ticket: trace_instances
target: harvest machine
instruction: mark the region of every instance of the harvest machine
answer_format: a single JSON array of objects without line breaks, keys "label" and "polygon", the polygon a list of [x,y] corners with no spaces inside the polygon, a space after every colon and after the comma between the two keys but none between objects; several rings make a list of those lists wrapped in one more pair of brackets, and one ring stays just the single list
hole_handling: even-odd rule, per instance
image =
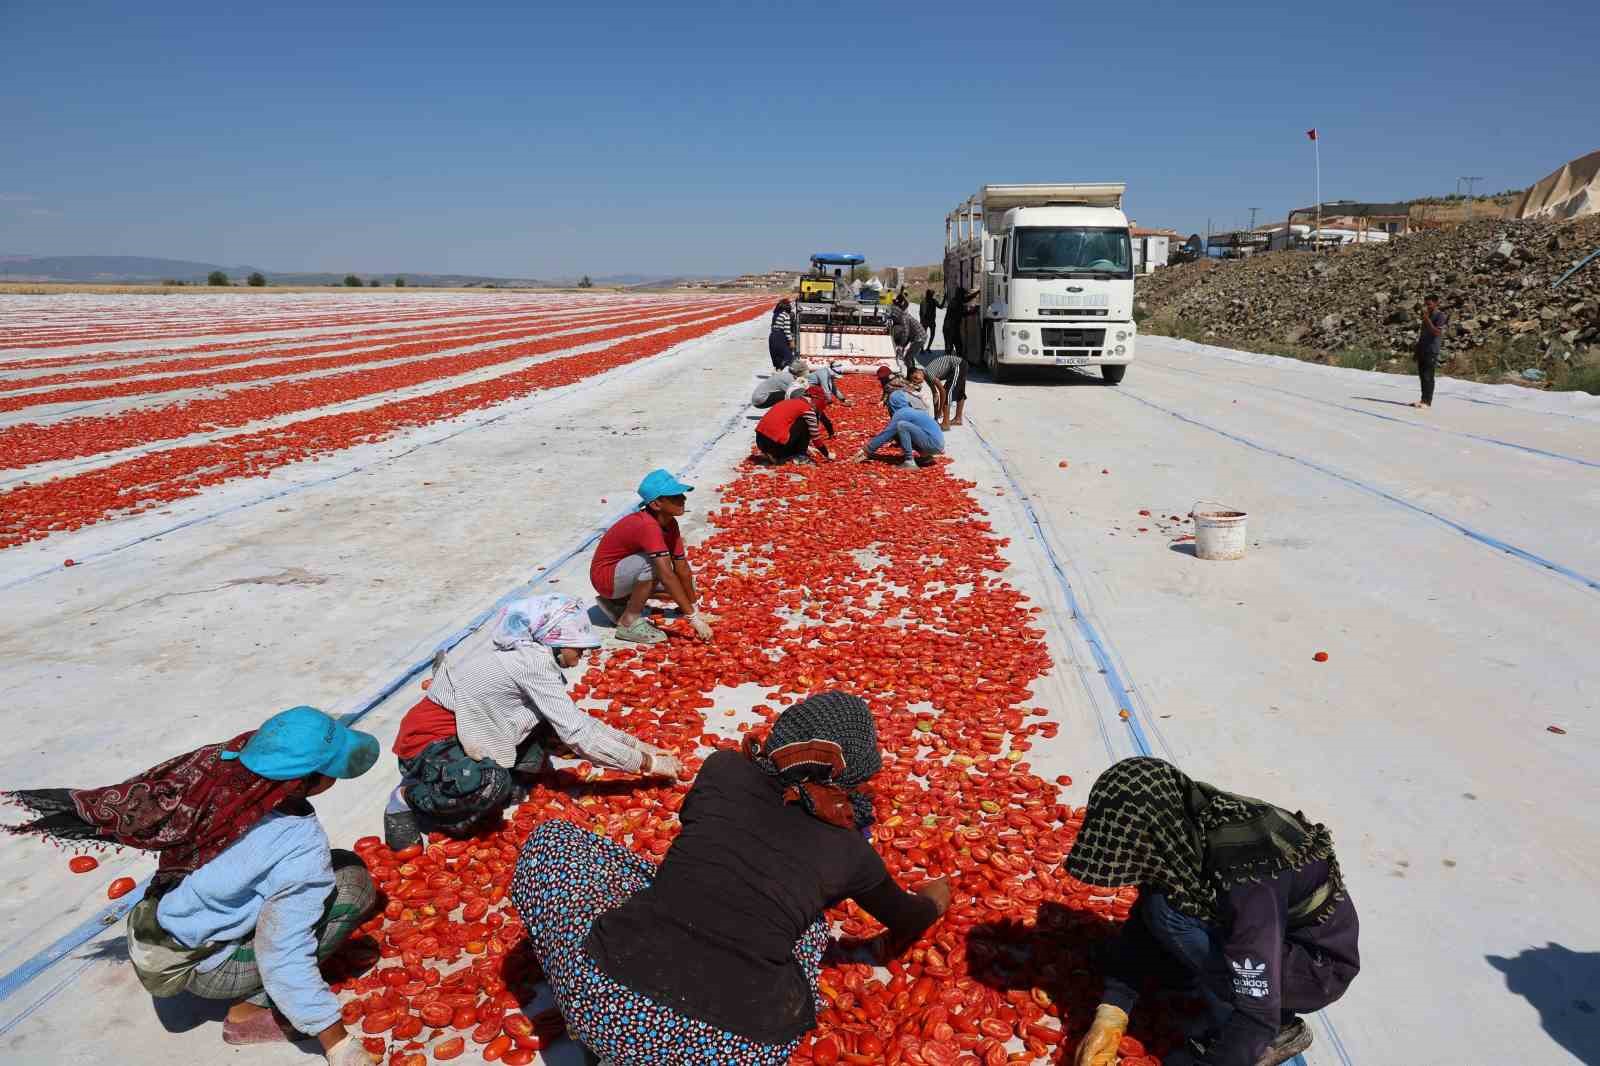
[{"label": "harvest machine", "polygon": [[868,287],[858,293],[849,287],[850,273],[866,260],[859,253],[821,252],[811,255],[811,270],[801,277],[795,305],[799,334],[798,355],[837,364],[844,368],[874,370],[877,365],[895,365],[889,313],[892,294]]}]

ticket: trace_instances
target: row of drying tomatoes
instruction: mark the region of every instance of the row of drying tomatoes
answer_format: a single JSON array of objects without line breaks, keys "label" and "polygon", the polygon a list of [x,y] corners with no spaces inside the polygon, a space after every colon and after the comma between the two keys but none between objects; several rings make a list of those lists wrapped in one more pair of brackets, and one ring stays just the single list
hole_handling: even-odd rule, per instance
[{"label": "row of drying tomatoes", "polygon": [[[24,422],[0,429],[0,467],[20,468],[43,462],[95,455],[281,417],[427,384],[436,380],[580,345],[622,339],[704,313],[693,310],[643,319],[631,314],[610,318],[623,324],[572,334],[517,342],[465,354],[448,354],[299,380],[277,381],[229,391],[217,396],[202,396],[102,415],[76,417],[45,424]],[[421,350],[460,347],[453,343],[396,347]],[[239,373],[271,376],[270,370],[251,368]],[[529,331],[514,331],[486,338],[524,336]]]},{"label": "row of drying tomatoes", "polygon": [[[0,411],[40,404],[70,402],[204,385],[228,384],[253,378],[224,376],[248,370],[257,378],[429,354],[466,345],[532,336],[529,327],[580,328],[581,324],[621,321],[622,308],[610,308],[556,312],[545,311],[515,317],[414,328],[387,329],[360,333],[321,334],[313,338],[274,339],[246,344],[201,345],[196,353],[149,358],[150,353],[103,352],[93,357],[95,362],[112,361],[117,364],[0,380],[0,394],[69,384],[76,388],[31,391],[25,396],[6,397]],[[164,378],[135,381],[121,380],[149,374],[166,374]],[[649,313],[677,310],[684,305],[662,305]],[[222,374],[205,375],[200,372],[226,368]],[[133,354],[145,361],[128,362]],[[234,365],[247,362],[257,364],[249,367]],[[625,312],[639,318],[640,311]]]},{"label": "row of drying tomatoes", "polygon": [[386,302],[372,311],[352,312],[344,296],[281,296],[270,303],[190,306],[182,303],[166,303],[144,315],[129,313],[126,303],[117,303],[112,313],[103,305],[56,304],[56,318],[36,304],[21,310],[23,325],[0,324],[0,349],[55,347],[150,340],[167,337],[224,336],[264,332],[376,325],[402,320],[410,322],[463,316],[476,308],[496,310],[511,306],[549,306],[543,298],[484,296],[464,303],[459,295],[442,307],[438,300],[426,298],[401,304]]},{"label": "row of drying tomatoes", "polygon": [[[890,870],[907,885],[949,874],[953,905],[914,947],[885,966],[866,962],[858,949],[881,928],[848,900],[829,915],[842,944],[824,964],[817,1024],[792,1057],[795,1064],[977,1066],[1046,1061],[1069,1054],[1089,1024],[1100,991],[1091,951],[1135,905],[1134,891],[1104,891],[1076,882],[1062,868],[1084,814],[1060,798],[1069,777],[1043,778],[1028,761],[1034,743],[1057,735],[1047,709],[1031,705],[1031,686],[1053,667],[1031,605],[1005,579],[1004,539],[994,534],[966,483],[944,471],[834,463],[772,470],[749,464],[718,490],[722,503],[707,517],[714,531],[695,550],[697,580],[707,609],[718,615],[715,643],[698,643],[676,622],[665,623],[675,638],[660,646],[608,649],[585,672],[572,692],[593,715],[678,754],[692,770],[713,750],[769,723],[789,704],[823,688],[855,692],[870,702],[878,728],[884,768],[869,784],[877,816],[873,840]],[[363,929],[378,954],[376,967],[341,974],[352,1016],[388,1026],[389,1066],[416,1066],[462,1035],[485,1052],[536,989],[541,973],[506,893],[518,850],[538,823],[562,817],[658,861],[671,845],[687,786],[620,786],[615,774],[581,764],[543,778],[525,802],[476,837],[392,854],[373,837],[360,844],[389,902]],[[1177,1044],[1177,1028],[1158,1010],[1146,1010],[1121,1049],[1125,1066],[1155,1066],[1154,1049]],[[856,448],[884,419],[870,383],[851,381],[856,406],[834,412],[842,452]],[[722,692],[753,683],[770,693],[751,721],[716,708]]]},{"label": "row of drying tomatoes", "polygon": [[283,466],[357,445],[380,441],[406,429],[434,423],[546,389],[561,387],[650,356],[759,313],[746,306],[718,316],[589,352],[558,358],[498,377],[356,411],[307,419],[276,428],[226,437],[209,444],[176,447],[37,484],[24,484],[0,494],[0,549],[102,521],[113,516],[150,510],[199,493],[208,486],[244,477],[263,476]]}]

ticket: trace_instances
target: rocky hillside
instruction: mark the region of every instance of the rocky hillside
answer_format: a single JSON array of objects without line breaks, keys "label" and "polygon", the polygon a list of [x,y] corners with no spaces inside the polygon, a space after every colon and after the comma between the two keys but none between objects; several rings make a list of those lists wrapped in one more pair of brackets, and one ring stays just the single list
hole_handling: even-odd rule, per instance
[{"label": "rocky hillside", "polygon": [[1422,297],[1436,291],[1450,317],[1445,351],[1458,368],[1484,373],[1534,368],[1527,381],[1544,380],[1553,364],[1579,366],[1600,363],[1600,260],[1594,261],[1553,291],[1551,283],[1600,245],[1600,216],[1561,224],[1532,220],[1487,220],[1452,229],[1427,231],[1382,244],[1355,246],[1321,256],[1287,250],[1243,260],[1207,260],[1163,269],[1139,282],[1138,299],[1152,329],[1235,346],[1337,361],[1340,352],[1366,352],[1381,358],[1410,352],[1417,336]]}]

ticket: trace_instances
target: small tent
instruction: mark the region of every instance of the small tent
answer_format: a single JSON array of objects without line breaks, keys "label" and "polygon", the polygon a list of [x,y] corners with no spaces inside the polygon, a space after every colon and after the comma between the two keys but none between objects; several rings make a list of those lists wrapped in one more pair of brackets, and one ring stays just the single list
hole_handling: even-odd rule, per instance
[{"label": "small tent", "polygon": [[1563,166],[1525,191],[1513,217],[1571,219],[1600,212],[1600,150],[1596,150]]}]

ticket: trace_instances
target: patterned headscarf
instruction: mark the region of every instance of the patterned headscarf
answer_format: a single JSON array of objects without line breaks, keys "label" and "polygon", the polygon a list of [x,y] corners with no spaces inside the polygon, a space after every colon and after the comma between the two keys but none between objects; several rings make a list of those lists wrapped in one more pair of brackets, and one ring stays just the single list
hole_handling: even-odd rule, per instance
[{"label": "patterned headscarf", "polygon": [[1082,882],[1101,887],[1139,886],[1161,891],[1175,910],[1206,921],[1218,920],[1218,894],[1242,882],[1301,868],[1312,861],[1327,860],[1331,893],[1313,921],[1323,920],[1344,892],[1328,829],[1257,799],[1226,793],[1191,779],[1166,761],[1145,756],[1120,760],[1101,775],[1091,791],[1084,823],[1066,860],[1067,872]]},{"label": "patterned headscarf", "polygon": [[784,802],[799,803],[811,814],[840,827],[864,829],[873,823],[872,800],[856,789],[879,771],[881,763],[875,724],[867,704],[861,698],[834,691],[815,694],[783,711],[763,743],[750,736],[745,740],[745,753],[759,768],[785,785]]},{"label": "patterned headscarf", "polygon": [[305,779],[271,780],[257,775],[238,761],[221,759],[223,752],[240,752],[255,731],[247,732],[225,743],[209,745],[168,760],[120,784],[100,788],[21,790],[2,793],[0,797],[24,807],[39,817],[27,824],[5,827],[11,833],[48,836],[61,841],[94,841],[158,852],[158,869],[146,897],[155,899],[178,884],[189,873],[214,858],[280,805],[293,805],[297,814],[310,812],[303,796]]},{"label": "patterned headscarf", "polygon": [[496,617],[492,632],[492,641],[501,651],[540,643],[551,648],[597,648],[602,643],[588,621],[587,612],[576,598],[566,594],[548,594],[515,600],[505,606]]}]

